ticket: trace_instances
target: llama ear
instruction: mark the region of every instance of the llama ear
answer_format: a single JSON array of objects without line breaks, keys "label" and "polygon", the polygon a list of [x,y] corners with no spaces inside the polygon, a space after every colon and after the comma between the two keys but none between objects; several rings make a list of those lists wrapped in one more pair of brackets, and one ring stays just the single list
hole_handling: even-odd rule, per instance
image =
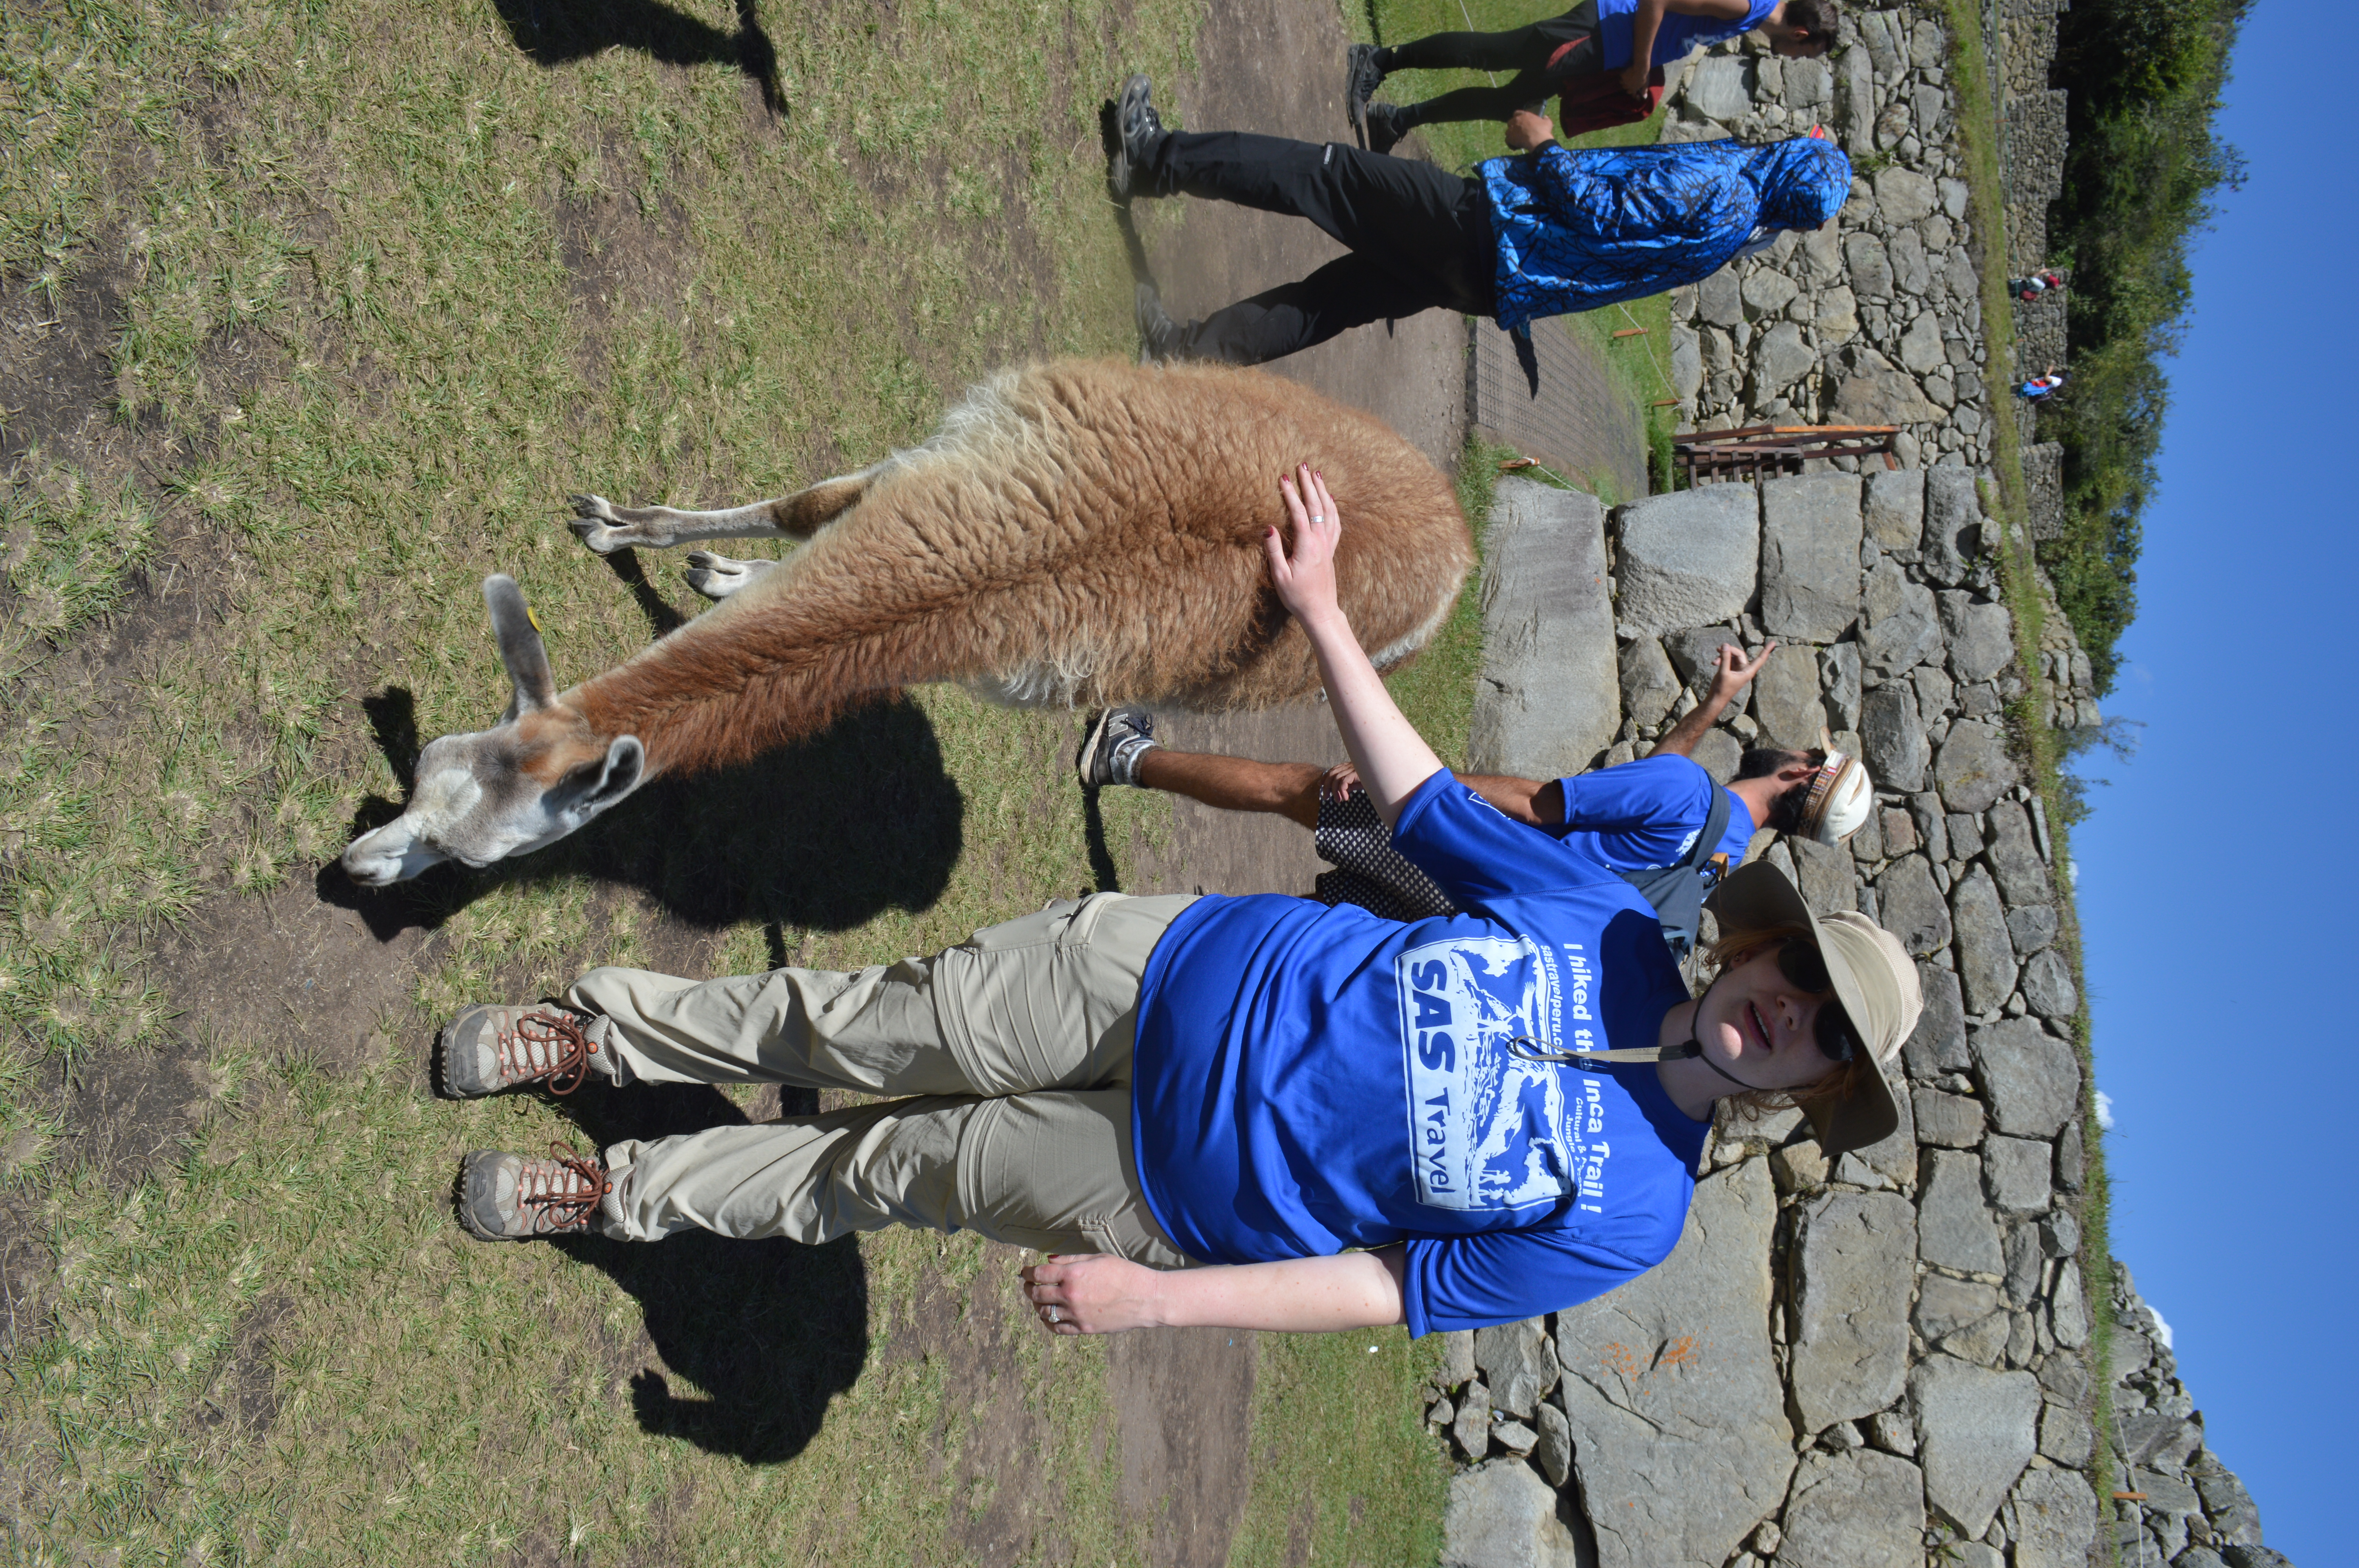
[{"label": "llama ear", "polygon": [[603,759],[574,768],[549,795],[556,810],[577,818],[577,826],[621,801],[637,788],[646,776],[644,746],[636,736],[625,735],[613,740]]},{"label": "llama ear", "polygon": [[503,662],[515,686],[514,696],[502,722],[512,722],[524,713],[553,706],[557,693],[540,633],[517,584],[506,574],[495,574],[484,579],[484,593]]}]

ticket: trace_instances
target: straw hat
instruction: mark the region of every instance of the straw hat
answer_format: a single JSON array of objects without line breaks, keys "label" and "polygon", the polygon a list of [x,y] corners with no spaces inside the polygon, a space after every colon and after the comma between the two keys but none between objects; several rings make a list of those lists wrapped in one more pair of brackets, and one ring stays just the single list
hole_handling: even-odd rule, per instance
[{"label": "straw hat", "polygon": [[1863,762],[1837,751],[1828,750],[1825,761],[1809,784],[1799,825],[1802,835],[1826,845],[1838,845],[1864,824],[1875,801],[1872,779]]}]

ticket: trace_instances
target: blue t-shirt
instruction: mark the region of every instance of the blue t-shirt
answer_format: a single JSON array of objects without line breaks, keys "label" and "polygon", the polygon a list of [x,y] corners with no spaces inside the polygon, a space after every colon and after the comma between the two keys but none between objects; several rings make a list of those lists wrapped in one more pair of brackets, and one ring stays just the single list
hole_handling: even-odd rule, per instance
[{"label": "blue t-shirt", "polygon": [[[1756,28],[1767,20],[1779,0],[1750,0],[1745,16],[1740,21],[1667,12],[1659,21],[1649,64],[1668,69],[1679,63],[1695,48],[1711,45]],[[1638,0],[1598,0],[1599,31],[1602,63],[1607,70],[1618,70],[1631,62],[1634,15]]]},{"label": "blue t-shirt", "polygon": [[1664,1094],[1652,1062],[1593,1071],[1512,1056],[1508,1043],[1527,1037],[1544,1048],[1654,1046],[1664,1013],[1687,997],[1651,908],[1577,840],[1560,841],[1505,816],[1442,772],[1406,802],[1393,841],[1467,912],[1411,924],[1382,920],[1359,908],[1274,895],[1198,899],[1157,943],[1141,986],[1132,1088],[1137,1169],[1151,1210],[1177,1247],[1198,1260],[1250,1264],[1406,1241],[1405,1309],[1412,1334],[1516,1321],[1594,1297],[1661,1261],[1680,1238],[1708,1123],[1690,1119]]},{"label": "blue t-shirt", "polygon": [[[1549,829],[1568,838],[1582,838],[1592,854],[1617,871],[1650,871],[1675,863],[1686,854],[1705,825],[1717,785],[1702,765],[1677,753],[1661,753],[1560,781],[1565,803],[1564,827]],[[1756,827],[1745,802],[1731,793],[1728,823],[1716,849],[1729,856],[1731,868],[1742,862]]]}]

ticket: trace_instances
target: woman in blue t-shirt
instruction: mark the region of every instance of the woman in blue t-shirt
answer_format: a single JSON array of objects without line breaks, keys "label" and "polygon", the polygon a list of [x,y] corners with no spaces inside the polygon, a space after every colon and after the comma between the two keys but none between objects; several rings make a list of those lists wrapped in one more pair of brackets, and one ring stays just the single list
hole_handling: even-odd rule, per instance
[{"label": "woman in blue t-shirt", "polygon": [[1517,1320],[1587,1299],[1654,1266],[1678,1241],[1715,1102],[1800,1103],[1831,1154],[1888,1136],[1898,1118],[1883,1070],[1918,1016],[1916,969],[1895,939],[1855,914],[1816,918],[1776,871],[1746,867],[1718,890],[1720,972],[1700,1000],[1687,995],[1642,898],[1596,858],[1505,816],[1455,782],[1395,706],[1335,600],[1338,512],[1322,479],[1306,469],[1280,484],[1292,547],[1274,524],[1264,540],[1276,594],[1312,643],[1343,742],[1397,846],[1449,892],[1464,914],[1405,924],[1289,897],[1094,897],[989,928],[945,952],[852,973],[788,968],[699,983],[620,968],[592,971],[558,1005],[469,1007],[440,1036],[444,1090],[469,1097],[538,1082],[565,1094],[594,1072],[614,1081],[775,1082],[892,1097],[843,1108],[549,1157],[479,1150],[462,1166],[458,1217],[484,1240],[599,1232],[654,1240],[685,1228],[813,1242],[893,1224],[964,1229],[1051,1254],[1022,1273],[1040,1323],[1060,1335],[1189,1325],[1317,1332],[1405,1322],[1416,1333]]},{"label": "woman in blue t-shirt", "polygon": [[[1505,123],[1520,109],[1540,114],[1546,100],[1595,77],[1612,74],[1625,95],[1640,100],[1692,50],[1758,27],[1776,53],[1791,58],[1822,56],[1831,45],[1841,16],[1833,0],[1586,0],[1571,12],[1500,33],[1459,32],[1437,34],[1393,46],[1352,45],[1347,57],[1346,114],[1371,151],[1385,153],[1413,128],[1423,124],[1488,120]],[[1386,75],[1397,70],[1448,69],[1515,73],[1504,83],[1462,88],[1413,105],[1370,103]]]}]

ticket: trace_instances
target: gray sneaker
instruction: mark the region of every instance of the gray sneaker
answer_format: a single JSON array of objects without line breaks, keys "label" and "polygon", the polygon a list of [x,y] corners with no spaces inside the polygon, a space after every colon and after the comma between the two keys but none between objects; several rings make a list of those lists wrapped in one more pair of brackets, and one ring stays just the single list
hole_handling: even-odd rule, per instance
[{"label": "gray sneaker", "polygon": [[1142,282],[1135,285],[1135,319],[1141,343],[1139,359],[1142,364],[1161,363],[1187,357],[1185,348],[1192,323],[1185,327],[1174,321],[1161,301],[1158,289],[1154,284]]},{"label": "gray sneaker", "polygon": [[469,1233],[480,1240],[527,1239],[583,1233],[591,1228],[612,1183],[598,1157],[574,1155],[560,1143],[552,1143],[550,1157],[538,1158],[500,1151],[473,1151],[462,1161],[456,1207],[458,1219]]},{"label": "gray sneaker", "polygon": [[1105,709],[1091,730],[1076,757],[1076,773],[1083,788],[1097,788],[1111,784],[1135,785],[1138,758],[1158,744],[1153,736],[1153,718],[1147,709],[1132,705]]},{"label": "gray sneaker", "polygon": [[1141,192],[1137,184],[1167,134],[1151,101],[1151,81],[1145,73],[1134,73],[1124,81],[1118,93],[1115,119],[1117,144],[1110,171],[1110,181],[1117,198],[1126,200]]},{"label": "gray sneaker", "polygon": [[578,1088],[593,1067],[611,1079],[616,1075],[612,1058],[586,1035],[586,1027],[594,1017],[552,1003],[517,1005],[479,1004],[463,1009],[441,1030],[439,1042],[444,1092],[458,1098],[477,1098],[543,1081],[552,1094],[566,1095]]}]

